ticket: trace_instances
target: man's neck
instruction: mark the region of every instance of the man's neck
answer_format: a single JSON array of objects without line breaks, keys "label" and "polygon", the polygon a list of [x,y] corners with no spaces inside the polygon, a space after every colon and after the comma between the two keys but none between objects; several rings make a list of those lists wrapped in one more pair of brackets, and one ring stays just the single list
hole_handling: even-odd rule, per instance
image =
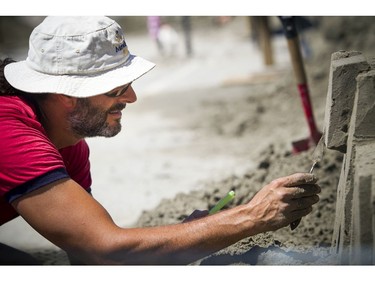
[{"label": "man's neck", "polygon": [[55,146],[59,149],[69,146],[74,145],[82,139],[73,134],[70,128],[67,117],[67,113],[64,106],[58,103],[58,100],[54,99],[51,97],[39,103],[41,110],[43,113],[43,118],[42,123],[48,137]]}]

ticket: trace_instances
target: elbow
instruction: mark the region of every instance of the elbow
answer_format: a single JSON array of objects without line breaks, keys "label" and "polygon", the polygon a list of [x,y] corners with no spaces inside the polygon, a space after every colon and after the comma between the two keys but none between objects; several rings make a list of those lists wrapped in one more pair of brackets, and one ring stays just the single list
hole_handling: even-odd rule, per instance
[{"label": "elbow", "polygon": [[66,249],[65,250],[68,256],[70,264],[75,265],[122,265],[126,264],[126,257],[129,256],[129,251],[126,250],[126,248],[121,247],[121,251],[117,241],[117,231],[109,231],[103,235],[97,235],[97,237],[90,237],[90,239],[83,239],[79,244],[75,243],[75,245]]}]

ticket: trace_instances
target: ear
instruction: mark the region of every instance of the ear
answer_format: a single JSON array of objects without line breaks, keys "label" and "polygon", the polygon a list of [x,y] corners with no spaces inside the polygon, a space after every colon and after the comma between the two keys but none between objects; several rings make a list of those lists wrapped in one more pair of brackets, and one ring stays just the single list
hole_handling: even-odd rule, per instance
[{"label": "ear", "polygon": [[69,108],[73,108],[75,107],[77,102],[77,98],[68,96],[63,94],[57,94],[59,95],[55,95],[55,97],[64,107]]}]

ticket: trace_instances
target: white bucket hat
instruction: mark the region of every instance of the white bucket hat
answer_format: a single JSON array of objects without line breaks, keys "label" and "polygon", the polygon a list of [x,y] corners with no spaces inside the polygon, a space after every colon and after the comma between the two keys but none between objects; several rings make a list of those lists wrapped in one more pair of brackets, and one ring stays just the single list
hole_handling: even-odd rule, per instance
[{"label": "white bucket hat", "polygon": [[46,17],[43,22],[34,29],[30,36],[28,56],[26,60],[9,64],[4,69],[5,78],[15,88],[25,92],[34,93],[58,93],[76,97],[88,97],[102,94],[122,85],[126,84],[135,80],[152,69],[155,64],[135,55],[130,54],[125,39],[123,30],[115,21],[107,17],[58,17]]}]

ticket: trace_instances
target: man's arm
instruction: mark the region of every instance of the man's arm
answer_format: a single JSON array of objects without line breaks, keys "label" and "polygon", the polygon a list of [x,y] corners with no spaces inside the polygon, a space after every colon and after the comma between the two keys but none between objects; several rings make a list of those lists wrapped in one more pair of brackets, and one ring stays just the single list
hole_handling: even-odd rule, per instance
[{"label": "man's arm", "polygon": [[316,203],[319,199],[316,195],[320,190],[312,176],[308,174],[296,174],[291,176],[275,180],[261,190],[249,203],[189,222],[165,226],[142,228],[121,228],[117,226],[103,207],[74,181],[65,179],[36,190],[16,200],[12,204],[24,219],[43,236],[72,255],[89,264],[188,264],[226,247],[246,237],[262,232],[274,230],[287,225],[293,221],[311,212],[311,205]]}]

